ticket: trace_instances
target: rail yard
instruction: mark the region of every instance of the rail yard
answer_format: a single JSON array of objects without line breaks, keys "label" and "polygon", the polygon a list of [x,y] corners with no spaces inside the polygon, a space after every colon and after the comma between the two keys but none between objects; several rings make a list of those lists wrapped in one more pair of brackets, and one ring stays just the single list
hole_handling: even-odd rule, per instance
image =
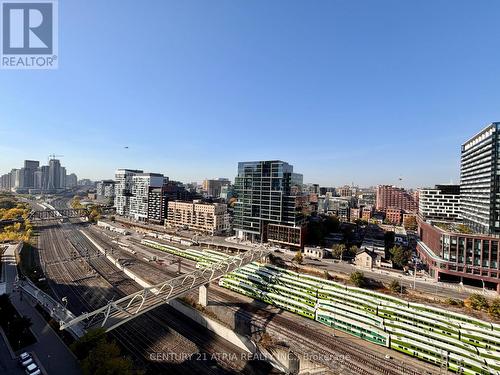
[{"label": "rail yard", "polygon": [[[216,374],[240,372],[248,366],[258,368],[261,364],[248,364],[246,360],[234,361],[226,358],[245,358],[239,349],[228,342],[201,328],[188,323],[178,313],[168,306],[162,306],[113,331],[115,339],[151,371],[167,370],[171,373],[199,372]],[[58,299],[67,298],[69,309],[77,313],[93,310],[109,301],[141,289],[141,287],[115,268],[78,230],[81,223],[75,222],[40,227],[40,240],[39,244],[41,263],[53,292]],[[119,259],[132,265],[137,272],[142,272],[144,276],[152,281],[156,277],[166,279],[173,276],[175,272],[164,270],[133,257],[116,247],[108,246],[115,251],[121,251]],[[153,353],[169,353],[168,361],[151,361]],[[206,353],[203,357],[217,360],[192,360],[200,353]],[[217,353],[229,353],[227,357],[212,355]],[[104,241],[104,236],[100,236],[97,240]]]},{"label": "rail yard", "polygon": [[[210,264],[210,262],[221,261],[228,256],[221,253],[179,245],[156,239],[140,239],[136,236],[116,235],[95,226],[89,225],[78,220],[40,226],[39,246],[41,263],[52,290],[58,300],[67,299],[67,306],[73,313],[78,314],[94,310],[112,301],[141,290],[140,286],[112,264],[96,247],[92,241],[112,254],[120,263],[151,284],[159,282]],[[261,297],[255,289],[255,278],[249,281],[246,277],[257,265],[252,264],[221,279],[220,286],[215,283],[210,286],[210,291],[208,311],[212,311],[214,305],[232,312],[237,319],[248,325],[248,333],[267,333],[279,344],[285,343],[292,352],[307,358],[314,359],[326,372],[342,374],[406,374],[410,375],[438,373],[442,370],[398,353],[349,335],[334,325],[333,329],[287,311],[292,310]],[[194,323],[168,305],[163,305],[111,331],[112,335],[135,359],[150,371],[221,373],[269,373],[269,364],[262,361],[247,361],[239,348]],[[211,254],[209,260],[186,256],[190,250],[195,254]],[[284,270],[258,266],[261,272],[278,273]],[[169,358],[153,359],[152,353],[170,353]],[[193,360],[194,354],[207,353],[203,358],[216,358],[211,360]],[[196,292],[189,292],[191,298],[196,298]],[[211,356],[217,353],[226,353],[225,356]],[[61,207],[63,201],[56,203]]]}]

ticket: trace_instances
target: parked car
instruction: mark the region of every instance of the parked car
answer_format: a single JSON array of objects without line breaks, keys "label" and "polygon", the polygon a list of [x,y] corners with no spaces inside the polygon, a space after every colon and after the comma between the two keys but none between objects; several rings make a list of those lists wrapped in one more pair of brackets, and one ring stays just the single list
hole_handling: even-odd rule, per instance
[{"label": "parked car", "polygon": [[25,361],[29,358],[31,358],[31,356],[28,352],[24,352],[22,353],[18,356],[18,360],[20,364],[21,363]]},{"label": "parked car", "polygon": [[32,364],[33,363],[33,359],[31,357],[31,356],[25,360],[21,362],[20,361],[20,365],[23,367],[26,367]]},{"label": "parked car", "polygon": [[33,364],[28,365],[25,370],[26,375],[33,375],[36,373],[37,375],[41,372],[37,365],[35,363],[31,363]]}]

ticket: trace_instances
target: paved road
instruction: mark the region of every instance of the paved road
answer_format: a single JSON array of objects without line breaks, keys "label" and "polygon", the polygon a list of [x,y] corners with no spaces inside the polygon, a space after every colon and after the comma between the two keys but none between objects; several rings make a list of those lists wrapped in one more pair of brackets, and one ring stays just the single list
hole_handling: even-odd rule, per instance
[{"label": "paved road", "polygon": [[47,374],[54,375],[80,375],[81,373],[77,360],[69,349],[58,336],[34,307],[35,303],[24,293],[14,290],[14,284],[17,274],[17,266],[14,260],[14,247],[9,247],[4,255],[7,255],[7,261],[4,269],[6,273],[7,290],[10,295],[11,302],[19,313],[30,318],[33,324],[31,329],[37,340],[34,344],[23,349],[22,351],[30,351],[35,353],[41,363]]}]

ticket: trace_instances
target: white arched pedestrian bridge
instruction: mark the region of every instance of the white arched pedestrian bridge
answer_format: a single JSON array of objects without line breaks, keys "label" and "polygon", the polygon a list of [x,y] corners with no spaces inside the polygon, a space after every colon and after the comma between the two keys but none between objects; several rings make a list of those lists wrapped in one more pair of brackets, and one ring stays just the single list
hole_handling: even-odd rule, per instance
[{"label": "white arched pedestrian bridge", "polygon": [[109,331],[159,306],[183,295],[189,291],[196,288],[207,284],[247,264],[265,257],[273,250],[264,248],[257,248],[226,259],[207,268],[199,269],[194,271],[149,287],[110,303],[92,312],[85,313],[73,319],[60,322],[60,329],[66,329],[76,324],[83,324],[87,330],[94,328],[103,328],[107,331]]}]

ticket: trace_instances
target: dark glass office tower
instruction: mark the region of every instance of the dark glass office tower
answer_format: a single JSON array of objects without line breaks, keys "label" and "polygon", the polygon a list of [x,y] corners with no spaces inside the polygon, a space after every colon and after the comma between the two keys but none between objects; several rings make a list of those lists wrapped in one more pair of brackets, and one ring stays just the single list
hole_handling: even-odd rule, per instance
[{"label": "dark glass office tower", "polygon": [[285,162],[277,160],[267,161],[242,162],[238,163],[238,174],[235,180],[235,191],[238,200],[235,209],[233,227],[238,238],[256,241],[267,241],[268,225],[275,225],[296,228],[301,226],[304,220],[301,210],[297,205],[297,194],[292,192],[292,188],[298,179],[299,174],[293,174],[293,166]]},{"label": "dark glass office tower", "polygon": [[500,144],[499,139],[500,123],[496,122],[491,124],[462,145],[461,160],[461,180],[460,189],[461,213],[464,223],[471,227],[474,231],[489,234],[500,234],[500,181],[499,160]]}]

